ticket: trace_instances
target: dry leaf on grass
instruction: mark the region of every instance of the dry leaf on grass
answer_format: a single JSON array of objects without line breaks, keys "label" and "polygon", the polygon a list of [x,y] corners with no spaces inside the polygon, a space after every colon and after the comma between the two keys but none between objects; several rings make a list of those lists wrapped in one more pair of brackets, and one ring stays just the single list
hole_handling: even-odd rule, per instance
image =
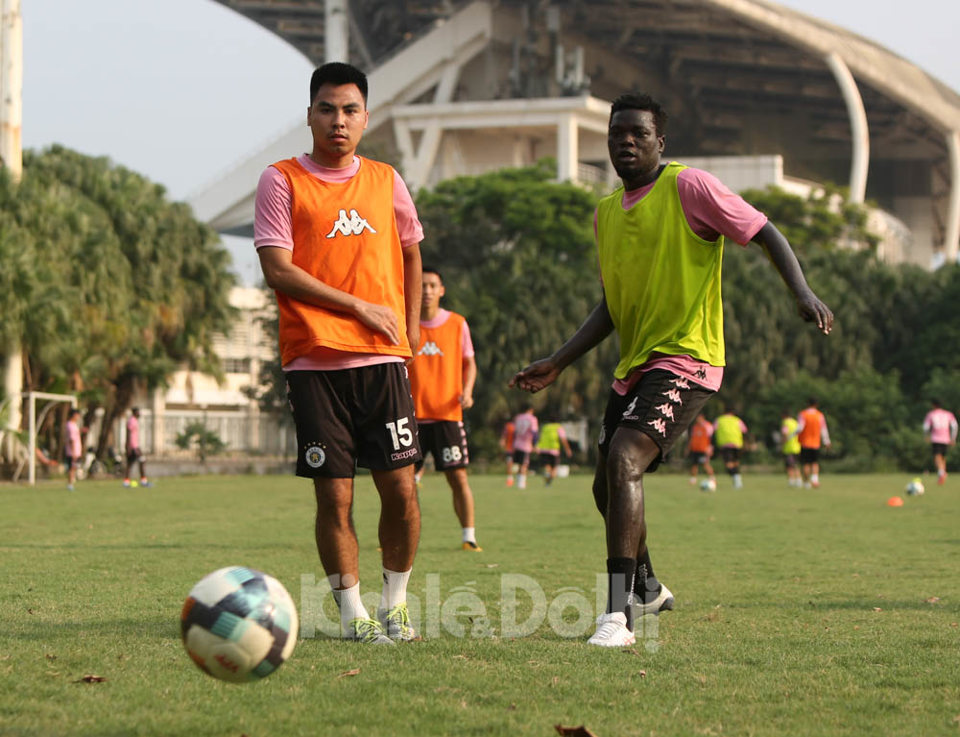
[{"label": "dry leaf on grass", "polygon": [[105,682],[108,678],[92,674],[86,674],[76,681],[73,682],[78,683],[98,683]]},{"label": "dry leaf on grass", "polygon": [[358,667],[357,668],[342,672],[337,675],[337,678],[350,677],[354,676],[359,675],[361,671]]},{"label": "dry leaf on grass", "polygon": [[566,737],[597,737],[592,732],[583,725],[575,727],[568,727],[557,724],[558,725],[554,725],[557,733]]},{"label": "dry leaf on grass", "polygon": [[931,597],[926,599],[926,603],[933,604],[940,602],[940,597],[934,596]]}]

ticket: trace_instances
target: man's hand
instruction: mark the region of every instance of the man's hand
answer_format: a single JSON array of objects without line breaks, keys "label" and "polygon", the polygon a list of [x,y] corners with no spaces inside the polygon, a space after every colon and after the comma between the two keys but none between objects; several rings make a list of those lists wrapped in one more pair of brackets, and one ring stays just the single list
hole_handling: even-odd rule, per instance
[{"label": "man's hand", "polygon": [[359,300],[354,310],[355,317],[365,326],[386,336],[393,345],[399,345],[400,341],[399,329],[397,315],[388,307]]},{"label": "man's hand", "polygon": [[509,386],[533,393],[538,392],[553,383],[561,372],[551,358],[536,361],[520,371],[510,380]]},{"label": "man's hand", "polygon": [[460,396],[460,404],[463,410],[470,409],[474,404],[474,400],[471,394],[464,394]]},{"label": "man's hand", "polygon": [[818,329],[826,335],[830,333],[832,328],[834,317],[832,311],[809,289],[807,293],[797,299],[798,311],[802,318],[806,321],[816,323]]}]

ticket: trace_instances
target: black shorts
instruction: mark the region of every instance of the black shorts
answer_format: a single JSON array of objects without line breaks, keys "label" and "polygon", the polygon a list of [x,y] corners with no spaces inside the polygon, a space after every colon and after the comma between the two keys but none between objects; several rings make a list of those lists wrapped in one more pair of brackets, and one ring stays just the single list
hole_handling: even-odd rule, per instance
[{"label": "black shorts", "polygon": [[296,475],[311,478],[353,478],[357,466],[373,470],[392,470],[413,464],[422,458],[406,366],[401,362],[391,362],[356,368],[331,371],[291,371],[286,374],[288,395],[296,427],[298,448]]},{"label": "black shorts", "polygon": [[931,443],[932,452],[933,456],[939,456],[937,455],[945,456],[947,452],[947,444],[943,443]]},{"label": "black shorts", "polygon": [[559,464],[559,453],[539,452],[539,462],[542,467],[547,468],[553,468]]},{"label": "black shorts", "polygon": [[800,464],[810,464],[819,462],[820,448],[810,448],[802,447],[799,456]]},{"label": "black shorts", "polygon": [[789,454],[784,454],[784,464],[786,469],[792,469],[796,467],[798,462],[798,455],[793,453]]},{"label": "black shorts", "polygon": [[709,455],[705,452],[692,452],[689,457],[689,462],[690,466],[705,465],[709,464]]},{"label": "black shorts", "polygon": [[521,466],[529,464],[530,457],[530,453],[522,450],[513,450],[511,458],[512,462]]},{"label": "black shorts", "polygon": [[657,444],[661,451],[660,456],[651,463],[647,471],[655,471],[659,464],[676,442],[694,421],[702,408],[714,392],[666,370],[656,369],[645,373],[626,396],[622,396],[611,390],[603,420],[598,444],[601,454],[606,458],[611,440],[618,427],[629,427],[645,433]]},{"label": "black shorts", "polygon": [[139,448],[130,448],[127,452],[126,457],[129,462],[138,462],[142,460],[142,456],[141,452]]},{"label": "black shorts", "polygon": [[740,461],[740,459],[742,448],[738,447],[730,446],[721,448],[720,451],[722,459],[725,463],[736,463]]},{"label": "black shorts", "polygon": [[[438,421],[418,424],[419,440],[424,457],[430,452],[433,456],[436,469],[446,471],[465,467],[469,465],[468,449],[465,430],[462,421]],[[423,465],[421,460],[417,466]]]}]

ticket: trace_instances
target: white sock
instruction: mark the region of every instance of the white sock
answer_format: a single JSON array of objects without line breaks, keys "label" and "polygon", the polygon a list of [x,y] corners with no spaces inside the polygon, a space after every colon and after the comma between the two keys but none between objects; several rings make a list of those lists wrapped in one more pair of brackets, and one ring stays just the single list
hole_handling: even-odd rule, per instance
[{"label": "white sock", "polygon": [[819,479],[818,474],[812,474],[811,479],[811,483],[815,484],[819,483]]},{"label": "white sock", "polygon": [[463,527],[462,530],[462,541],[465,542],[476,543],[475,534],[475,527]]},{"label": "white sock", "polygon": [[397,572],[383,568],[383,587],[380,607],[385,610],[388,611],[397,605],[406,601],[406,590],[411,571]]},{"label": "white sock", "polygon": [[518,485],[521,489],[526,487],[526,474],[521,474],[518,478]]},{"label": "white sock", "polygon": [[361,600],[359,582],[353,586],[346,589],[337,590],[336,588],[332,591],[340,611],[341,628],[341,632],[346,633],[350,631],[350,622],[355,618],[370,619],[369,615]]}]

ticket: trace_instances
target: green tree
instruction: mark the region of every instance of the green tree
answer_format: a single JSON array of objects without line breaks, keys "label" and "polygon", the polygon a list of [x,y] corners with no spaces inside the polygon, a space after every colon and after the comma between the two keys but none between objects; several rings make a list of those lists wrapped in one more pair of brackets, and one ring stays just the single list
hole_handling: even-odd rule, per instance
[{"label": "green tree", "polygon": [[129,407],[136,390],[159,388],[180,363],[215,373],[220,369],[212,347],[212,335],[228,331],[233,313],[227,298],[234,279],[229,270],[229,256],[210,227],[196,221],[187,205],[167,201],[163,187],[103,158],[90,158],[57,145],[40,154],[25,152],[23,180],[17,188],[0,177],[0,255],[4,264],[0,284],[3,312],[0,333],[19,336],[25,357],[25,388],[79,392],[90,412],[101,406],[105,412],[104,432],[96,444],[100,456],[111,442],[109,427]]}]

